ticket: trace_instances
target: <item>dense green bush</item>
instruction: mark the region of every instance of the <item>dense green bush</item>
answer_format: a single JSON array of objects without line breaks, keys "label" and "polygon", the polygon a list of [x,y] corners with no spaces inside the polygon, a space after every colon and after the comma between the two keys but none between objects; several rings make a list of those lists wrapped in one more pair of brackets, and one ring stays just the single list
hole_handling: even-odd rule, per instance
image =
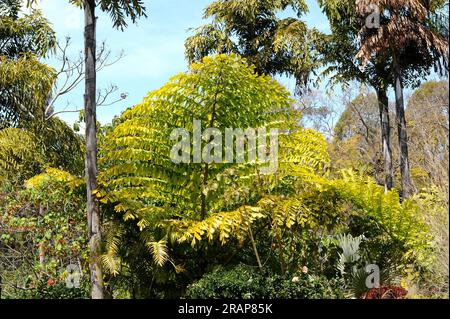
[{"label": "dense green bush", "polygon": [[47,280],[43,279],[38,283],[36,287],[27,290],[23,290],[18,296],[19,298],[30,299],[89,299],[90,295],[89,280],[85,278],[85,279],[80,281],[80,286],[78,287],[68,288],[65,281],[59,281],[55,282],[52,278]]},{"label": "dense green bush", "polygon": [[240,265],[230,268],[219,267],[210,273],[206,274],[203,278],[188,287],[186,297],[195,299],[218,298],[242,298],[246,299],[253,298],[287,298],[310,299],[330,299],[343,297],[343,293],[337,280],[329,280],[324,277],[316,276],[303,273],[284,276],[265,272],[261,272],[258,268]]}]

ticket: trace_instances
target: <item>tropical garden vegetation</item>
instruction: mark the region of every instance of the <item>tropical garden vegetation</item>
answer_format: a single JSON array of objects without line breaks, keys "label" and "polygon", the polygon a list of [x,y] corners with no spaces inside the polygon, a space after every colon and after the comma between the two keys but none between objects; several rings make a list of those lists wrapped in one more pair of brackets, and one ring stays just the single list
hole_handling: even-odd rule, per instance
[{"label": "tropical garden vegetation", "polygon": [[[147,14],[144,1],[69,0],[85,12],[84,58],[76,85],[85,82],[84,110],[78,112],[86,130],[82,135],[57,116],[50,101],[62,92],[54,89],[61,73],[42,62],[60,47],[49,22],[35,6],[39,1],[28,1],[29,13],[20,12],[24,3],[19,0],[0,0],[0,298],[367,298],[448,298],[449,259],[448,226],[449,188],[448,1],[436,0],[317,1],[330,24],[330,34],[322,33],[301,20],[308,9],[305,0],[214,0],[203,12],[208,24],[195,28],[185,42],[187,68],[105,125],[98,123],[95,110],[100,103],[96,84],[99,56],[96,41],[96,10],[110,13],[113,27],[122,30]],[[243,154],[222,152],[222,137],[232,128],[242,128],[248,141],[231,138],[231,145],[241,146]],[[183,139],[194,140],[175,154],[184,161],[174,161],[173,147],[180,139],[172,134],[176,128],[185,128]],[[251,129],[277,132],[277,143],[272,143],[272,136],[258,136],[258,144],[250,142]],[[296,81],[292,93],[275,79],[283,75]],[[267,161],[249,159],[256,152],[276,167],[267,173]],[[196,149],[201,151],[211,161],[200,161]],[[268,144],[276,159],[260,148]],[[198,131],[197,123],[216,131]]]}]

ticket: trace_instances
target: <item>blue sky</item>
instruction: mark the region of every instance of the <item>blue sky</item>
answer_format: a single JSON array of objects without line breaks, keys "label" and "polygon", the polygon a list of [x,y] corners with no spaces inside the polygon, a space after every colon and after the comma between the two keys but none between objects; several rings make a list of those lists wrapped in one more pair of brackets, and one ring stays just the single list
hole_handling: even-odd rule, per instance
[{"label": "blue sky", "polygon": [[[206,22],[202,19],[203,9],[213,0],[146,0],[145,5],[147,9],[148,18],[139,20],[136,25],[131,25],[123,32],[113,29],[111,21],[108,15],[98,11],[97,41],[105,40],[112,52],[113,56],[124,50],[126,56],[113,65],[101,71],[97,76],[98,88],[104,88],[111,84],[117,85],[119,89],[113,98],[118,98],[121,92],[125,92],[129,94],[128,98],[111,106],[99,107],[98,112],[98,118],[101,123],[108,123],[114,115],[120,114],[126,107],[138,104],[148,92],[160,87],[173,75],[187,69],[187,65],[184,55],[184,42],[190,33],[187,29],[199,26]],[[59,40],[64,40],[65,36],[70,36],[71,43],[69,55],[76,56],[83,48],[83,11],[69,4],[67,0],[41,0],[39,6],[47,19],[51,22]],[[307,0],[310,12],[302,18],[309,26],[317,28],[322,31],[328,31],[328,22],[319,9],[315,0]],[[84,87],[82,83],[77,89],[62,97],[56,105],[56,111],[63,109],[69,104],[68,109],[82,108]],[[71,124],[79,117],[76,113],[64,113],[59,116]],[[53,59],[49,59],[45,62],[56,68],[61,64]],[[286,79],[280,79],[288,88],[293,85]]]}]

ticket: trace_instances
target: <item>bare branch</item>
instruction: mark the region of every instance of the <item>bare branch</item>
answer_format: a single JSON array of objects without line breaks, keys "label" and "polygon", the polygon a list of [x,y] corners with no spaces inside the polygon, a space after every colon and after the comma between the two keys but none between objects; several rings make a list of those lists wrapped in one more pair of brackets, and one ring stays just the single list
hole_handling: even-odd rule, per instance
[{"label": "bare branch", "polygon": [[[83,82],[85,78],[84,57],[83,52],[79,52],[77,57],[71,58],[68,54],[71,43],[70,37],[66,37],[64,41],[58,41],[56,48],[56,59],[62,63],[57,72],[57,80],[55,83],[52,96],[48,102],[45,112],[47,120],[57,114],[66,113],[73,113],[81,111],[77,108],[68,111],[68,105],[62,110],[54,113],[55,105],[62,96],[71,92]],[[104,40],[98,47],[96,55],[97,63],[96,71],[98,72],[120,61],[125,55],[123,50],[115,57],[111,57],[111,52],[108,48]],[[112,101],[108,101],[112,94],[118,90],[117,86],[111,85],[109,88],[99,90],[97,101],[97,106],[109,106],[121,101],[127,97],[128,93],[122,93],[119,98]]]}]

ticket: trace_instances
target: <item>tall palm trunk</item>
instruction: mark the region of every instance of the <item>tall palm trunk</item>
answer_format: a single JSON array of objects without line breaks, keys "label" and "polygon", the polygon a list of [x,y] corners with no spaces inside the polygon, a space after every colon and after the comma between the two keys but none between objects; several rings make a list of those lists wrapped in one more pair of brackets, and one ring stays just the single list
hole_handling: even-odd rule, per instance
[{"label": "tall palm trunk", "polygon": [[394,88],[395,92],[396,123],[398,134],[399,153],[401,181],[402,197],[405,198],[409,197],[413,191],[413,187],[410,172],[408,151],[407,136],[405,113],[404,104],[403,92],[403,88],[401,76],[401,71],[396,57],[394,53],[393,62]]},{"label": "tall palm trunk", "polygon": [[379,109],[381,128],[382,146],[384,165],[384,172],[385,178],[384,185],[386,191],[391,189],[393,186],[393,174],[392,153],[390,135],[390,122],[388,100],[387,94],[386,90],[382,89],[377,89],[377,96]]},{"label": "tall palm trunk", "polygon": [[84,0],[85,26],[85,32],[84,36],[85,40],[85,124],[86,128],[85,132],[86,144],[86,165],[85,169],[86,173],[87,197],[87,215],[90,257],[91,299],[103,299],[104,294],[103,289],[103,281],[100,260],[101,236],[99,206],[97,201],[93,192],[97,187],[97,154],[96,121],[96,39],[95,0]]}]

